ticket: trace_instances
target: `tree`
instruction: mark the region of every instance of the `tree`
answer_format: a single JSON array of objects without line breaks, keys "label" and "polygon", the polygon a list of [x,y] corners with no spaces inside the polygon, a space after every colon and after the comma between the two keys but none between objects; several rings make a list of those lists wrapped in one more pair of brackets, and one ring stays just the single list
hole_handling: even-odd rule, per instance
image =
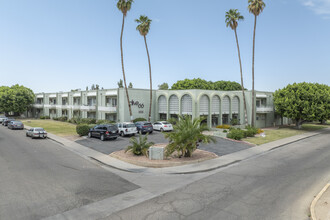
[{"label": "tree", "polygon": [[138,140],[134,137],[133,136],[130,140],[130,143],[133,145],[128,146],[126,150],[125,149],[125,153],[129,151],[131,151],[133,154],[138,156],[143,155],[147,157],[148,157],[148,149],[155,143],[151,142],[148,142],[148,135],[142,136],[144,135],[139,134],[139,140]]},{"label": "tree", "polygon": [[5,87],[7,86],[0,87],[0,110],[1,112],[5,112],[7,115],[10,111],[15,113],[20,114],[28,110],[35,100],[35,96],[32,90],[23,86],[17,84],[10,87]]},{"label": "tree", "polygon": [[179,157],[191,157],[193,152],[196,150],[198,142],[203,141],[201,142],[206,143],[215,142],[215,139],[211,136],[202,134],[204,131],[208,131],[209,129],[206,124],[202,124],[203,118],[194,118],[193,120],[188,116],[183,116],[179,115],[179,120],[175,126],[174,124],[174,131],[169,133],[165,133],[165,138],[169,138],[169,143],[165,150],[167,156],[171,155],[173,152],[177,151]]},{"label": "tree", "polygon": [[121,78],[119,82],[117,82],[118,88],[123,88],[123,80]]},{"label": "tree", "polygon": [[253,45],[252,64],[252,119],[251,117],[252,126],[256,125],[255,124],[255,100],[254,81],[254,69],[255,51],[255,37],[257,20],[257,16],[262,12],[266,5],[265,4],[263,1],[264,0],[248,0],[249,5],[248,8],[249,12],[253,14],[255,17],[254,24],[253,41]]},{"label": "tree", "polygon": [[122,43],[124,27],[125,19],[126,16],[128,11],[131,9],[131,6],[134,1],[132,0],[118,0],[117,4],[117,8],[123,13],[122,26],[120,40],[121,58],[122,67],[123,77],[126,94],[127,102],[128,104],[131,121],[133,120],[132,112],[131,107],[128,91],[126,81],[125,71],[124,68],[123,49]]},{"label": "tree", "polygon": [[326,85],[315,83],[305,83],[298,83],[290,84],[284,88],[277,90],[274,94],[274,103],[276,112],[283,117],[291,118],[291,119],[295,120],[297,128],[301,128],[301,125],[306,121],[311,121],[316,120],[321,121],[326,120],[330,118],[330,87]]},{"label": "tree", "polygon": [[190,79],[180,80],[173,84],[171,88],[173,90],[177,90],[194,89],[211,90],[230,91],[234,91],[241,90],[241,86],[240,84],[236,82],[226,81],[219,81],[215,82],[203,80],[203,79],[198,78],[196,79]]},{"label": "tree", "polygon": [[245,96],[243,79],[242,66],[240,52],[239,44],[237,34],[238,21],[240,20],[244,20],[244,18],[238,11],[238,9],[231,9],[227,12],[226,13],[226,20],[225,18],[226,26],[228,27],[230,26],[232,30],[234,30],[237,46],[239,62],[240,67],[241,85],[242,92],[244,105],[244,110],[245,124],[248,125],[247,113],[246,100]]},{"label": "tree", "polygon": [[169,88],[168,84],[167,83],[163,83],[160,85],[158,85],[158,89],[161,90],[168,90]]},{"label": "tree", "polygon": [[133,85],[130,81],[128,88],[133,88]]},{"label": "tree", "polygon": [[213,88],[214,90],[225,91],[237,91],[242,89],[241,85],[239,83],[230,81],[217,81],[213,83]]},{"label": "tree", "polygon": [[148,16],[141,15],[140,18],[135,20],[139,25],[136,28],[139,32],[144,38],[145,45],[146,49],[147,56],[148,58],[149,70],[150,88],[150,99],[149,112],[148,121],[152,120],[151,119],[152,98],[152,81],[151,66],[150,57],[147,44],[146,35],[149,33],[150,27],[152,20],[147,17]]}]

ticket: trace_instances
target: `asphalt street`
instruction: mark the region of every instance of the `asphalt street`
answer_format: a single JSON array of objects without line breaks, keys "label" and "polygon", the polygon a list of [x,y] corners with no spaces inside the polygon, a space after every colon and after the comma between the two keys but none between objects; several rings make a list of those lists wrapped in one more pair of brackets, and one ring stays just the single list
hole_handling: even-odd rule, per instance
[{"label": "asphalt street", "polygon": [[58,144],[47,139],[32,139],[25,136],[25,131],[15,130],[10,130],[6,127],[0,126],[0,219],[7,220],[7,219],[14,220],[19,219],[30,220],[40,219],[70,210],[133,190],[139,187],[112,173],[96,164],[65,149]]},{"label": "asphalt street", "polygon": [[[119,137],[115,140],[102,141],[96,138],[86,138],[81,140],[75,141],[82,145],[90,148],[105,154],[109,154],[115,151],[126,149],[126,147],[130,145],[129,141],[131,137]],[[237,142],[231,141],[221,138],[215,137],[217,143],[204,144],[200,144],[199,149],[204,150],[215,153],[219,156],[221,156],[232,153],[250,148],[251,146],[241,142]],[[155,130],[153,133],[148,135],[148,141],[156,143],[168,143],[168,140],[164,138],[164,134]],[[138,134],[134,136],[138,138]]]},{"label": "asphalt street", "polygon": [[309,208],[312,200],[330,179],[330,130],[321,131],[319,135],[283,146],[272,151],[241,162],[232,166],[215,171],[212,175],[192,183],[186,186],[113,214],[103,219],[132,219],[136,220],[143,219],[149,220],[156,219],[166,219],[170,220],[181,219],[198,220],[202,219],[227,220],[234,220],[238,219],[251,220],[309,220]]}]

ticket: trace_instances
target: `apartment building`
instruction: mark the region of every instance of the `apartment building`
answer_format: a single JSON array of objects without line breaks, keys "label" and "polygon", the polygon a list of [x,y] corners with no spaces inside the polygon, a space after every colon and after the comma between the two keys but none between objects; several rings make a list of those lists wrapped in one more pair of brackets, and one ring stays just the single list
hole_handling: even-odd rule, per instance
[{"label": "apartment building", "polygon": [[[233,119],[237,119],[241,124],[244,123],[244,106],[242,92],[238,91],[189,90],[152,90],[152,108],[151,121],[164,120],[171,118],[178,118],[179,115],[189,115],[193,118],[198,117],[205,117],[204,121],[210,127],[222,124],[230,124]],[[130,116],[127,101],[126,93],[124,89],[121,88],[117,89],[110,89],[87,91],[80,91],[49,93],[40,93],[36,94],[36,100],[32,110],[32,115],[37,118],[41,116],[59,117],[66,116],[69,118],[76,117],[102,119],[121,122],[126,121],[130,121]],[[269,127],[283,123],[280,117],[276,117],[273,102],[273,93],[256,91],[255,115],[255,123],[258,128]],[[150,91],[147,89],[129,89],[129,95],[133,118],[148,118],[150,101]],[[252,91],[245,91],[247,107],[248,119],[249,123],[251,122],[252,100]],[[288,122],[287,118],[284,123]]]}]

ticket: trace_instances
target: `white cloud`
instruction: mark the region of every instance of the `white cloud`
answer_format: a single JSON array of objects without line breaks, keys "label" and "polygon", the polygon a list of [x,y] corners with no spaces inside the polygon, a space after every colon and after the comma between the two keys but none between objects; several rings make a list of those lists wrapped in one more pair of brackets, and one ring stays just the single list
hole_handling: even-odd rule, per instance
[{"label": "white cloud", "polygon": [[303,5],[307,7],[313,11],[317,14],[323,16],[321,17],[325,18],[329,17],[330,13],[330,0],[301,0]]}]

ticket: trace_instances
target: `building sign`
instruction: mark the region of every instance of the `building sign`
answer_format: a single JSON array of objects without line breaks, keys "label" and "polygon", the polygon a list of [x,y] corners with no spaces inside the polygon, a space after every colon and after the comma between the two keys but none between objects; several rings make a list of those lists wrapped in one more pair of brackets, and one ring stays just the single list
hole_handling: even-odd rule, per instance
[{"label": "building sign", "polygon": [[144,104],[143,103],[139,103],[139,101],[135,101],[133,99],[130,103],[133,107],[134,105],[139,107],[137,108],[144,108]]}]

